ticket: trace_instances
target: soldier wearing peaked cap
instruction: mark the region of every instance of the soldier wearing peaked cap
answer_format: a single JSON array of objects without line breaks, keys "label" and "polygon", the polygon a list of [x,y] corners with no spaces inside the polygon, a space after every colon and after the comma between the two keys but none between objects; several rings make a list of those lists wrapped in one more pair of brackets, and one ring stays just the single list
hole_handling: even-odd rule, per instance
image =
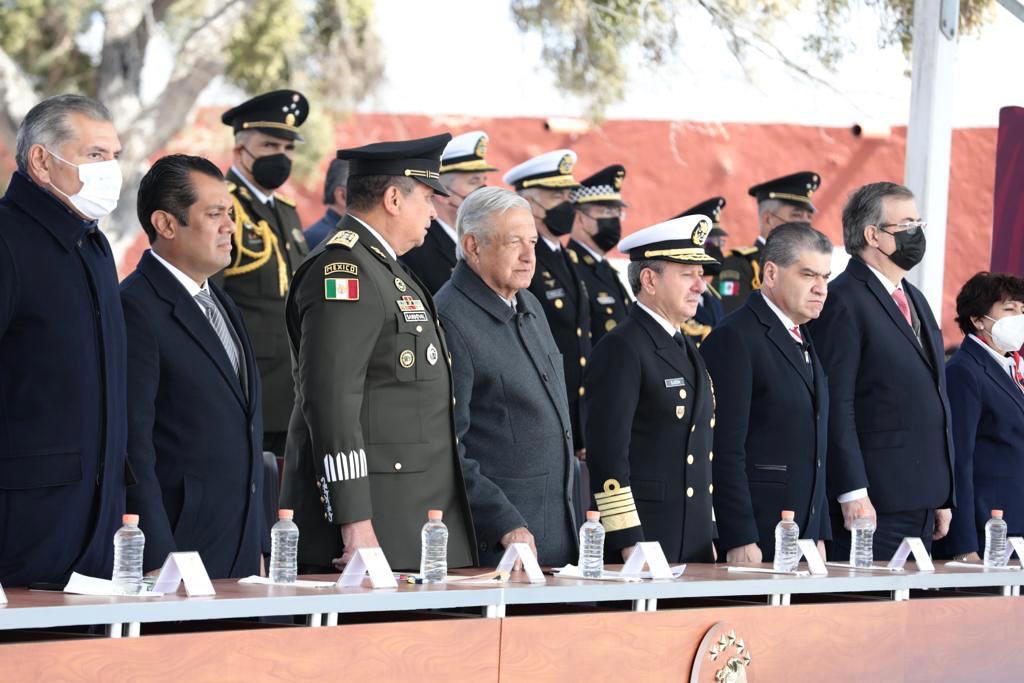
[{"label": "soldier wearing peaked cap", "polygon": [[705,251],[720,263],[704,265],[704,278],[708,286],[703,295],[694,317],[682,326],[681,331],[691,339],[698,348],[704,340],[724,317],[725,313],[717,286],[718,276],[722,268],[721,264],[724,260],[723,250],[728,233],[721,227],[720,218],[722,210],[727,203],[724,197],[717,196],[708,199],[678,214],[676,219],[687,215],[706,215],[712,220],[712,228],[704,245]]},{"label": "soldier wearing peaked cap", "polygon": [[280,90],[256,96],[222,114],[222,122],[234,130],[233,162],[225,177],[234,204],[235,224],[231,262],[223,272],[223,288],[239,306],[252,339],[263,390],[264,449],[283,457],[289,418],[294,398],[290,359],[284,321],[285,300],[293,273],[308,252],[294,201],[275,191],[289,178],[296,143],[303,140],[298,130],[308,115],[308,102],[302,94],[291,90]]},{"label": "soldier wearing peaked cap", "polygon": [[585,457],[583,372],[587,364],[591,346],[588,295],[586,287],[575,267],[578,255],[562,247],[561,238],[572,230],[576,212],[570,200],[572,191],[580,186],[572,174],[577,156],[572,150],[563,149],[545,153],[521,163],[506,173],[503,180],[529,201],[539,236],[536,247],[537,267],[529,290],[541,303],[557,346],[562,355],[574,445],[578,456]]},{"label": "soldier wearing peaked cap", "polygon": [[454,137],[446,146],[441,156],[440,179],[449,196],[435,195],[433,200],[438,216],[432,221],[423,244],[411,250],[400,258],[401,262],[421,279],[433,295],[447,282],[456,264],[456,234],[455,227],[457,211],[467,195],[487,183],[487,173],[498,170],[485,159],[489,138],[483,131],[471,131]]},{"label": "soldier wearing peaked cap", "polygon": [[581,181],[581,186],[572,192],[571,200],[577,212],[567,249],[585,285],[588,294],[592,343],[596,344],[603,335],[612,329],[626,317],[628,305],[631,299],[618,272],[605,257],[621,240],[621,222],[627,205],[622,199],[621,190],[625,176],[625,168],[620,165],[611,165]]},{"label": "soldier wearing peaked cap", "polygon": [[816,210],[811,198],[820,185],[820,175],[811,171],[804,171],[773,179],[749,188],[748,194],[757,200],[759,236],[753,246],[734,249],[724,262],[718,278],[718,289],[727,314],[742,306],[751,292],[760,288],[763,268],[762,250],[767,237],[776,226],[791,222],[810,223]]},{"label": "soldier wearing peaked cap", "polygon": [[380,143],[338,152],[350,165],[346,213],[334,234],[316,247],[297,271],[287,301],[287,328],[295,363],[296,402],[292,414],[281,499],[283,507],[293,508],[302,536],[298,558],[305,571],[329,572],[348,561],[357,548],[380,546],[394,569],[415,569],[419,563],[419,534],[428,509],[442,509],[449,530],[448,563],[454,567],[473,565],[476,560],[471,514],[454,433],[452,380],[448,350],[429,290],[398,263],[398,257],[423,242],[430,221],[436,216],[431,196],[447,192],[439,180],[439,158],[449,134],[416,140]]},{"label": "soldier wearing peaked cap", "polygon": [[713,560],[712,449],[715,404],[712,384],[699,353],[677,328],[693,315],[705,286],[701,268],[716,261],[702,248],[712,225],[706,216],[686,216],[640,230],[624,239],[618,249],[629,254],[628,279],[637,300],[627,318],[596,345],[586,377],[589,412],[587,422],[588,463],[594,496],[606,530],[606,562],[621,561],[637,541],[652,540],[660,542],[670,562],[709,562]]}]

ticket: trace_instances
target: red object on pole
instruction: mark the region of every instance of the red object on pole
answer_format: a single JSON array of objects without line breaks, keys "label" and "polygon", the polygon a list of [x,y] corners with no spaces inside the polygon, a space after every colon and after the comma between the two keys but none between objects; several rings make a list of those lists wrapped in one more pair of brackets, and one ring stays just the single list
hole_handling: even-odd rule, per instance
[{"label": "red object on pole", "polygon": [[992,272],[1011,273],[1024,278],[1024,107],[1005,107],[1000,110],[1000,120],[997,141],[991,267]]}]

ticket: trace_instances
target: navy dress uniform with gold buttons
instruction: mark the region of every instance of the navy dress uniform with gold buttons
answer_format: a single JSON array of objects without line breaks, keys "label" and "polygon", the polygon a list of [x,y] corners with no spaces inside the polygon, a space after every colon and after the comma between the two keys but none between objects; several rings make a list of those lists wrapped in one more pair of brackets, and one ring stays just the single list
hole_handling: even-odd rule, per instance
[{"label": "navy dress uniform with gold buttons", "polygon": [[[616,245],[621,237],[621,218],[616,217],[598,219],[598,232],[592,237],[599,252],[574,239],[570,239],[567,248],[587,291],[589,302],[590,327],[592,344],[596,344],[602,336],[625,319],[631,299],[618,273],[604,256]],[[580,187],[573,191],[571,200],[577,209],[587,206],[600,205],[625,207],[621,192],[626,170],[620,165],[611,165],[581,181]]]},{"label": "navy dress uniform with gold buttons", "polygon": [[[637,302],[630,307],[629,317],[596,344],[586,378],[589,411],[587,425],[588,452],[587,459],[595,499],[606,532],[606,562],[621,562],[621,550],[640,541],[659,541],[670,562],[712,562],[714,526],[712,507],[712,445],[715,403],[712,383],[696,347],[682,335],[675,338]],[[711,222],[701,215],[672,220],[631,234],[619,246],[633,261],[657,259],[686,264],[703,264],[712,261],[702,248]]]},{"label": "navy dress uniform with gold buttons", "polygon": [[[344,217],[337,232],[315,248],[296,273],[287,303],[287,327],[295,361],[296,399],[290,427],[281,498],[281,507],[292,508],[301,533],[299,564],[327,567],[344,552],[339,525],[368,519],[393,569],[415,569],[420,562],[420,532],[428,509],[442,509],[449,530],[448,562],[453,568],[475,564],[475,545],[471,516],[454,434],[453,387],[449,355],[432,299],[425,287],[399,264],[387,247],[361,220],[350,214]],[[350,160],[350,177],[388,175],[411,177],[443,193],[438,177],[439,155],[450,136],[446,134],[418,140],[379,143],[339,152],[339,157]]]},{"label": "navy dress uniform with gold buttons", "polygon": [[711,219],[712,227],[704,246],[706,252],[719,263],[704,265],[704,274],[711,277],[708,288],[702,295],[701,302],[693,318],[685,323],[681,329],[684,335],[688,336],[698,348],[716,326],[726,315],[722,302],[722,297],[718,290],[718,279],[724,258],[720,244],[728,234],[721,226],[720,219],[721,213],[726,204],[725,197],[717,196],[706,200],[678,214],[676,219],[687,215],[704,215]]},{"label": "navy dress uniform with gold buttons", "polygon": [[[226,173],[227,185],[233,200],[236,224],[230,265],[223,272],[223,288],[241,310],[253,344],[263,390],[263,423],[267,434],[282,434],[287,431],[294,397],[287,332],[285,326],[285,301],[293,273],[305,257],[308,249],[294,201],[274,191],[264,202],[248,180],[234,166]],[[260,95],[224,113],[221,120],[236,132],[253,130],[286,140],[302,140],[298,130],[308,115],[308,102],[304,96],[290,89]],[[265,446],[276,451],[284,445],[269,443]],[[288,165],[281,154],[274,163]]]},{"label": "navy dress uniform with gold buttons", "polygon": [[[449,231],[454,233],[456,226],[444,226],[438,218],[431,222],[423,244],[412,249],[400,257],[400,261],[424,283],[433,295],[448,281],[456,264],[456,243]],[[471,173],[485,173],[498,170],[485,159],[489,137],[482,131],[471,131],[454,137],[446,146],[441,156],[440,174]]]},{"label": "navy dress uniform with gold buttons", "polygon": [[[764,239],[759,237],[754,246],[735,248],[722,264],[722,269],[718,279],[718,290],[722,297],[723,304],[727,314],[737,310],[746,300],[750,293],[760,288],[763,263],[762,258]],[[748,194],[756,199],[758,203],[768,200],[776,200],[806,209],[815,210],[812,200],[813,195],[820,185],[820,177],[816,172],[804,171],[770,180],[749,188]],[[780,218],[780,223],[788,222]]]},{"label": "navy dress uniform with gold buttons", "polygon": [[[576,268],[579,258],[575,252],[561,247],[554,249],[543,239],[538,239],[535,250],[537,260],[535,274],[528,290],[540,301],[557,346],[562,354],[574,446],[577,450],[585,447],[583,374],[591,351],[589,304],[586,287]],[[557,150],[532,158],[505,173],[504,181],[514,186],[517,191],[533,187],[552,189],[575,189],[580,186],[572,174],[577,155],[570,150]]]}]

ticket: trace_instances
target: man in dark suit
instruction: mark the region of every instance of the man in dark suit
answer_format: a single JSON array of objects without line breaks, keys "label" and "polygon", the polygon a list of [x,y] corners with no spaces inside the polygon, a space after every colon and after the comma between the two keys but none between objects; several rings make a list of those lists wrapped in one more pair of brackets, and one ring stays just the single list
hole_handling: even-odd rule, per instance
[{"label": "man in dark suit", "polygon": [[330,163],[325,177],[323,202],[326,207],[325,214],[317,221],[305,229],[304,234],[307,244],[311,248],[315,247],[334,231],[346,211],[346,188],[348,176],[348,162],[341,159],[333,159]]},{"label": "man in dark suit", "polygon": [[538,301],[527,289],[536,265],[534,247],[537,236],[529,205],[522,197],[501,188],[485,188],[472,194],[460,210],[458,226],[462,256],[450,280],[438,294],[437,305],[451,349],[457,439],[465,469],[479,470],[480,476],[466,477],[482,565],[491,567],[498,562],[505,547],[518,540],[533,545],[541,564],[558,566],[577,561],[577,522],[573,504],[573,450],[560,356]]},{"label": "man in dark suit", "polygon": [[260,572],[260,554],[266,529],[262,508],[263,484],[259,377],[249,339],[239,311],[221,289],[208,280],[231,259],[232,203],[219,170],[208,159],[174,154],[158,160],[140,182],[137,211],[152,246],[120,288],[128,333],[129,461],[139,483],[128,490],[127,510],[140,515],[140,525],[146,536],[144,571],[159,570],[170,551],[198,551],[211,578],[243,577]]},{"label": "man in dark suit", "polygon": [[712,463],[712,438],[715,400],[710,379],[697,349],[678,331],[682,322],[692,317],[704,287],[702,265],[713,261],[702,248],[712,225],[705,216],[686,216],[635,232],[619,244],[620,251],[629,252],[628,280],[637,300],[630,308],[629,317],[603,338],[595,348],[586,378],[589,411],[587,423],[588,457],[592,488],[606,533],[606,562],[619,562],[628,556],[637,541],[659,541],[670,562],[709,562],[713,560]]},{"label": "man in dark suit", "polygon": [[585,286],[589,301],[590,329],[591,343],[596,344],[604,334],[611,330],[627,316],[627,307],[631,300],[615,267],[611,265],[605,255],[620,242],[622,231],[621,223],[626,205],[622,199],[621,190],[626,171],[622,165],[611,165],[581,181],[580,187],[573,191],[571,199],[576,211],[571,237],[568,243],[567,250]]},{"label": "man in dark suit", "polygon": [[716,196],[699,203],[677,215],[676,218],[688,215],[703,215],[712,219],[712,229],[704,246],[705,250],[717,263],[704,265],[704,278],[708,286],[702,296],[701,301],[693,318],[685,322],[681,329],[684,335],[689,337],[698,348],[712,331],[725,316],[725,312],[722,302],[722,297],[717,288],[717,278],[720,273],[724,259],[723,249],[728,233],[721,227],[720,218],[722,210],[727,203],[724,197]]},{"label": "man in dark suit", "polygon": [[223,272],[223,288],[241,310],[252,339],[263,392],[263,447],[280,458],[283,454],[294,395],[284,309],[292,275],[309,251],[294,201],[275,191],[289,178],[296,142],[303,141],[298,129],[307,118],[309,106],[305,96],[291,90],[280,90],[257,96],[225,112],[220,120],[234,129],[233,163],[226,175],[228,189],[234,199],[235,229],[231,262]]},{"label": "man in dark suit", "polygon": [[121,174],[116,159],[121,147],[108,110],[98,101],[66,94],[44,100],[28,111],[17,132],[16,169],[0,204],[0,583],[8,587],[38,582],[64,582],[72,571],[99,577],[112,576],[112,540],[124,514],[125,468],[125,332],[111,248],[96,222],[116,206],[121,187]]},{"label": "man in dark suit", "polygon": [[577,157],[573,150],[563,149],[545,153],[521,163],[506,173],[503,179],[530,203],[539,237],[536,246],[536,269],[529,290],[540,301],[562,358],[571,421],[574,448],[578,457],[585,458],[584,411],[585,402],[582,378],[591,349],[588,295],[586,288],[575,268],[578,258],[575,253],[564,249],[560,239],[571,231],[575,217],[575,211],[570,201],[571,191],[580,186],[571,173]]},{"label": "man in dark suit", "polygon": [[919,536],[928,545],[947,534],[954,497],[952,474],[954,454],[945,380],[941,331],[923,294],[903,278],[921,260],[925,247],[925,232],[912,193],[904,186],[885,182],[864,185],[852,194],[843,211],[844,248],[852,256],[844,272],[830,285],[828,300],[820,317],[809,325],[829,382],[828,494],[831,501],[842,509],[833,513],[833,557],[844,558],[849,554],[850,525],[859,514],[878,519],[873,545],[875,559],[888,560],[905,536]]},{"label": "man in dark suit", "polygon": [[833,246],[826,236],[801,222],[777,226],[765,243],[762,287],[711,333],[700,349],[721,400],[716,415],[713,468],[718,539],[716,544],[728,562],[770,562],[774,557],[774,531],[782,510],[793,510],[802,538],[815,540],[824,559],[824,539],[831,538],[826,493],[826,465],[828,402],[826,377],[804,324],[818,317],[825,302]]},{"label": "man in dark suit", "polygon": [[482,131],[471,131],[454,137],[446,146],[441,156],[440,181],[447,191],[449,196],[434,195],[433,201],[438,216],[432,221],[422,245],[412,249],[401,257],[400,261],[426,285],[432,295],[436,294],[447,281],[456,265],[456,246],[457,238],[455,228],[457,211],[468,195],[477,189],[486,186],[488,173],[498,170],[485,160],[489,137]]}]

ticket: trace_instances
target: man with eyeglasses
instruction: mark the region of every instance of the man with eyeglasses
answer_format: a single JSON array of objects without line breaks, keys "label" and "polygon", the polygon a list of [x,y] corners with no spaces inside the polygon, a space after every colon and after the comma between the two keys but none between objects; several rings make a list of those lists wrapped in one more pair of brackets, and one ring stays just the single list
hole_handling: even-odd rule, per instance
[{"label": "man with eyeglasses", "polygon": [[596,344],[603,335],[616,327],[627,316],[627,306],[631,300],[616,269],[607,261],[606,254],[620,241],[626,204],[622,200],[621,189],[625,175],[624,167],[616,164],[607,167],[581,181],[580,187],[573,191],[571,198],[576,214],[567,250],[586,286],[589,302],[591,343]]},{"label": "man with eyeglasses", "polygon": [[911,191],[899,184],[880,182],[862,186],[851,195],[842,213],[845,249],[852,256],[844,272],[831,284],[822,315],[809,324],[829,383],[828,496],[832,507],[833,543],[830,557],[846,558],[850,551],[850,527],[857,516],[875,519],[874,559],[889,560],[904,537],[920,537],[927,547],[948,533],[954,496],[951,421],[946,389],[941,332],[924,295],[903,277],[922,260],[925,250],[925,229]]},{"label": "man with eyeglasses", "polygon": [[762,252],[765,241],[773,229],[779,225],[794,222],[810,223],[816,210],[812,202],[813,195],[820,185],[820,175],[811,171],[804,171],[773,179],[751,187],[747,193],[757,200],[759,235],[753,246],[735,248],[725,261],[718,277],[718,287],[726,313],[730,313],[742,306],[751,292],[761,288],[763,261]]}]

